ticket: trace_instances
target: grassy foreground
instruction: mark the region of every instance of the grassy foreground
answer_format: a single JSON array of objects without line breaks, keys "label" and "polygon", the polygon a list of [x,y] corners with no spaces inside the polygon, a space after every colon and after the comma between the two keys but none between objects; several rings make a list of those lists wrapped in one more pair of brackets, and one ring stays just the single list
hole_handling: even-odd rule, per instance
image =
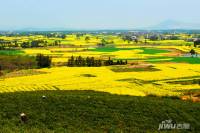
[{"label": "grassy foreground", "polygon": [[[127,96],[113,95],[106,93],[102,93],[90,91],[37,91],[35,92],[26,92],[4,93],[0,93],[0,131],[8,133],[11,132],[35,132],[33,133],[42,132],[97,132],[158,132],[159,123],[165,120],[171,119],[178,123],[191,123],[191,132],[195,132],[200,131],[200,104],[198,103],[185,102],[178,99],[154,97],[139,97]],[[24,124],[20,121],[20,113],[25,112],[28,117],[28,123]],[[174,130],[170,132],[188,132],[188,130]],[[45,99],[41,98],[44,94],[47,98]]]}]

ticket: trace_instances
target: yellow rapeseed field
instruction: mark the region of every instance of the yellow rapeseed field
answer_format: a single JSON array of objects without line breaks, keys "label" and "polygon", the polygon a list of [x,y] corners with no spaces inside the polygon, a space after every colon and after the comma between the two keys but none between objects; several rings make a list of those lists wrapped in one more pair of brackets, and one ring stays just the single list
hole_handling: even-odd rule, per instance
[{"label": "yellow rapeseed field", "polygon": [[200,89],[200,85],[192,85],[170,84],[165,81],[174,81],[178,79],[185,78],[200,77],[200,65],[184,64],[156,64],[154,68],[160,69],[160,71],[148,72],[115,72],[110,70],[111,67],[88,68],[84,67],[73,68],[67,67],[61,67],[46,69],[41,69],[36,71],[46,72],[42,74],[18,77],[5,78],[0,80],[0,92],[28,91],[41,90],[90,90],[108,92],[114,94],[132,95],[139,96],[144,96],[149,94],[153,94],[163,96],[169,95],[173,96],[177,96],[182,95],[182,90]]}]

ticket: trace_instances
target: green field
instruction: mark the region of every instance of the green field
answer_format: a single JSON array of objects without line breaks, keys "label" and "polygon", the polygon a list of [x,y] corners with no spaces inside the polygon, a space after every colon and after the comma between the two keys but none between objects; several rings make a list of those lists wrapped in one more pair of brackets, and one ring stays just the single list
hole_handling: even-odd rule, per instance
[{"label": "green field", "polygon": [[[0,130],[5,133],[16,132],[21,132],[28,133],[32,132],[36,133],[43,132],[47,133],[60,132],[94,132],[133,132],[158,132],[159,125],[162,121],[170,119],[177,123],[191,123],[191,130],[179,130],[167,131],[170,132],[198,132],[200,129],[199,117],[200,109],[199,103],[184,102],[178,99],[154,97],[139,97],[129,96],[111,95],[107,93],[101,93],[89,91],[37,91],[35,92],[26,92],[6,93],[0,94]],[[19,116],[22,112],[26,113],[28,117],[28,123],[24,124],[21,122]],[[45,94],[46,99],[41,98]]]},{"label": "green field", "polygon": [[164,50],[155,48],[122,48],[110,47],[112,48],[108,47],[104,47],[106,48],[99,48],[93,49],[90,51],[101,52],[114,52],[124,50],[140,50],[144,51],[140,53],[142,54],[155,54],[164,53],[168,53],[169,51],[168,50]]},{"label": "green field", "polygon": [[23,55],[25,53],[23,51],[19,50],[0,50],[0,55]]}]

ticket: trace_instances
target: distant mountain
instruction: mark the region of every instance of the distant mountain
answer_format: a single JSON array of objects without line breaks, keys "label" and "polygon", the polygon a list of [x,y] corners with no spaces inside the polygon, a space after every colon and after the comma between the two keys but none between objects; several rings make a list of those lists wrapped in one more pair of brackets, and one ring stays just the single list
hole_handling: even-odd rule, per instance
[{"label": "distant mountain", "polygon": [[199,24],[195,23],[188,23],[182,22],[171,20],[168,20],[164,21],[160,23],[157,25],[150,27],[146,28],[148,29],[155,30],[163,30],[178,29],[186,29],[191,30],[196,29],[200,29],[200,22]]},{"label": "distant mountain", "polygon": [[8,28],[4,27],[0,27],[0,31],[29,31],[27,32],[36,31],[121,31],[138,30],[200,30],[200,23],[191,23],[181,22],[173,20],[166,20],[156,25],[148,27],[135,28],[131,29],[108,29],[81,29],[75,28],[57,27],[26,27],[20,28],[12,27]]}]

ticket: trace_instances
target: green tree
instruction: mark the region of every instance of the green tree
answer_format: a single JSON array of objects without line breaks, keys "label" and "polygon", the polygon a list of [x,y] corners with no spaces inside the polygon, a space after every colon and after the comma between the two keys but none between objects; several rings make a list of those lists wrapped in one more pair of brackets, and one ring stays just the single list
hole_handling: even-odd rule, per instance
[{"label": "green tree", "polygon": [[51,65],[51,61],[52,63],[51,58],[52,57],[47,56],[42,55],[44,54],[38,54],[36,57],[37,65],[39,68],[44,68],[52,66]]},{"label": "green tree", "polygon": [[90,39],[90,37],[88,36],[87,37],[86,35],[85,40],[87,43]]}]

